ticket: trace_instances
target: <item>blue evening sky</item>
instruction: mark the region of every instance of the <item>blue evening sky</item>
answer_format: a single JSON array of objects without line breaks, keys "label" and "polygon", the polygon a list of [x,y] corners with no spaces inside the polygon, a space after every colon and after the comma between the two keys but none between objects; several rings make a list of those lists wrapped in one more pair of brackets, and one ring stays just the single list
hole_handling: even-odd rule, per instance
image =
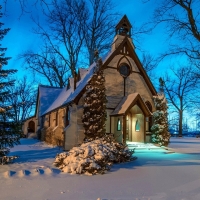
[{"label": "blue evening sky", "polygon": [[[3,16],[4,28],[11,28],[10,32],[6,35],[2,42],[2,46],[8,48],[6,55],[12,57],[7,67],[14,69],[18,69],[18,76],[31,73],[22,68],[21,63],[22,61],[17,60],[17,56],[23,51],[31,49],[38,51],[37,50],[41,42],[37,35],[34,34],[33,31],[34,24],[30,18],[31,15],[40,20],[42,20],[42,13],[39,8],[39,4],[36,9],[33,5],[27,8],[28,13],[21,15],[21,11],[20,4],[15,0],[11,0],[7,2],[6,12],[6,16]],[[126,0],[126,2],[121,0],[116,0],[115,2],[116,6],[115,10],[119,12],[121,15],[119,19],[125,14],[127,15],[133,27],[133,34],[134,32],[134,26],[138,27],[149,20],[152,15],[155,5],[153,1],[145,3],[141,0],[134,1],[132,0]],[[141,49],[155,56],[162,52],[166,49],[167,45],[167,41],[165,40],[163,35],[164,33],[163,26],[155,30],[152,34],[148,35],[143,35],[140,39],[140,43],[135,42],[134,41],[134,34],[132,37],[134,42],[136,46],[139,57],[141,56],[141,51],[138,50]],[[163,69],[167,69],[169,66],[169,59],[166,59],[158,68],[159,73],[162,73]],[[5,7],[2,8],[3,12]],[[34,0],[31,1],[34,2]]]},{"label": "blue evening sky", "polygon": [[[36,9],[36,7],[30,4],[27,9],[28,13],[24,12],[23,15],[18,0],[7,0],[6,15],[2,19],[4,24],[3,28],[11,28],[10,32],[6,35],[2,42],[2,46],[9,48],[6,52],[6,56],[12,57],[7,67],[13,69],[19,70],[17,76],[20,77],[26,75],[32,79],[32,74],[27,70],[22,67],[22,60],[17,60],[17,56],[24,51],[29,50],[33,50],[37,51],[39,46],[42,41],[33,32],[34,24],[30,17],[32,16],[42,21],[43,19],[41,10],[39,4]],[[144,23],[149,21],[152,16],[153,12],[155,8],[155,0],[147,1],[144,3],[145,0],[114,0],[116,5],[115,10],[121,14],[120,19],[125,13],[130,21],[133,27],[133,34],[135,27],[140,27]],[[164,26],[158,26],[151,34],[147,35],[142,35],[139,42],[135,42],[134,35],[132,36],[134,44],[135,44],[137,53],[141,58],[141,53],[140,49],[150,54],[155,57],[166,50],[168,46],[168,41],[166,41],[165,31]],[[166,72],[168,68],[176,63],[175,59],[170,58],[166,58],[163,62],[159,64],[156,72],[157,76],[162,76]],[[29,2],[35,2],[35,0],[26,0]],[[184,62],[183,58],[178,58],[180,63],[181,59]],[[157,79],[154,84],[158,84]],[[5,7],[1,10],[4,11]]]}]

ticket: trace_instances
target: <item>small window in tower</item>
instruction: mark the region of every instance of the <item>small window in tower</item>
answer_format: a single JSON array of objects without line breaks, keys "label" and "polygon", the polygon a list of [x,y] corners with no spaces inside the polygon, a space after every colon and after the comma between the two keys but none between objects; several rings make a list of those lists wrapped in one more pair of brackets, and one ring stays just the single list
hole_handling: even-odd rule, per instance
[{"label": "small window in tower", "polygon": [[121,131],[121,122],[119,118],[118,117],[117,127],[117,131]]},{"label": "small window in tower", "polygon": [[140,131],[140,125],[138,119],[136,121],[135,127],[135,131]]}]

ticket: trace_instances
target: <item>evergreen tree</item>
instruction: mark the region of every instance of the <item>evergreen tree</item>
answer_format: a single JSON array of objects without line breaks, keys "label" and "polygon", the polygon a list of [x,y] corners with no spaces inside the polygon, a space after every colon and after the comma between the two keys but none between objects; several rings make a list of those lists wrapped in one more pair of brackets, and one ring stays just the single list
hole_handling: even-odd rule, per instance
[{"label": "evergreen tree", "polygon": [[105,87],[104,82],[105,84],[105,78],[103,74],[102,64],[102,60],[98,59],[96,63],[96,67],[93,76],[89,82],[86,87],[86,91],[84,99],[84,110],[82,119],[83,125],[85,129],[84,133],[86,137],[85,139],[93,139],[104,136],[106,132],[105,128],[106,114],[106,101],[107,103],[105,92]]},{"label": "evergreen tree", "polygon": [[154,101],[156,109],[156,110],[153,114],[153,124],[151,128],[152,134],[152,142],[160,145],[161,146],[167,146],[169,142],[170,138],[170,134],[168,131],[168,121],[167,114],[168,116],[167,109],[167,104],[166,99],[162,93],[161,95],[155,96],[154,97]]},{"label": "evergreen tree", "polygon": [[[10,75],[16,72],[16,70],[6,70],[2,69],[3,67],[4,66],[8,64],[9,57],[5,57],[5,51],[7,50],[6,48],[2,48],[0,43],[0,157],[5,156],[9,151],[10,146],[11,148],[15,144],[19,144],[19,134],[15,134],[14,130],[15,126],[10,122],[9,121],[12,117],[12,107],[8,105],[8,99],[12,97],[11,96],[8,91],[8,88],[14,84],[14,80],[7,80],[9,75]],[[0,22],[0,42],[8,32],[10,30],[9,28],[5,29],[2,29],[3,24],[4,23]],[[0,18],[2,18],[2,14],[0,11]],[[2,9],[2,6],[0,6],[0,10]],[[1,164],[1,159],[0,162]]]}]

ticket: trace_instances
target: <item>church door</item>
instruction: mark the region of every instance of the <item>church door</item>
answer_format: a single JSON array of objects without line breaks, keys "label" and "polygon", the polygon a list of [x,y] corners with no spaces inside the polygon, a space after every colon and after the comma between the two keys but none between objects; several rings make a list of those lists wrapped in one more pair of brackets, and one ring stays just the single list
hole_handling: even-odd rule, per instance
[{"label": "church door", "polygon": [[30,121],[28,125],[28,132],[30,133],[31,132],[35,132],[35,125],[34,121]]}]

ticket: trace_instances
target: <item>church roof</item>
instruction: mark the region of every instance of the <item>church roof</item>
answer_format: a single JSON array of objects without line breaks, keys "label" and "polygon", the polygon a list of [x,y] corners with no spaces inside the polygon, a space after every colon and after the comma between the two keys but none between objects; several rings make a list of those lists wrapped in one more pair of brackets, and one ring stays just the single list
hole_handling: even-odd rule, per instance
[{"label": "church roof", "polygon": [[[74,101],[77,96],[78,96],[85,87],[90,80],[93,75],[94,69],[96,65],[95,61],[89,68],[85,70],[85,73],[80,76],[82,76],[81,80],[77,82],[75,92],[72,87],[67,90],[65,86],[65,88],[57,88],[49,87],[40,89],[40,93],[41,93],[40,97],[41,105],[41,110],[39,115],[41,116],[50,112],[58,108],[70,103]],[[109,52],[104,56],[102,57],[102,61],[105,62],[109,56],[111,52]],[[45,105],[45,101],[47,101],[46,103]]]},{"label": "church roof", "polygon": [[40,84],[38,89],[39,91],[39,97],[40,101],[39,108],[40,113],[39,114],[40,116],[49,108],[59,95],[62,91],[62,88],[53,87],[41,85]]},{"label": "church roof", "polygon": [[124,96],[113,112],[109,115],[113,116],[120,115],[125,115],[134,105],[138,105],[141,109],[143,112],[145,116],[150,116],[152,115],[148,108],[142,99],[139,93],[133,93],[131,94],[127,95],[129,96]]},{"label": "church roof", "polygon": [[[74,87],[72,87],[73,83],[69,89],[66,88],[68,87],[63,88],[59,88],[49,87],[40,86],[39,89],[40,111],[39,116],[41,116],[53,111],[60,107],[62,107],[73,102],[77,103],[77,99],[81,96],[82,92],[93,75],[95,66],[97,66],[96,65],[95,61],[88,69],[86,69],[79,71],[79,74],[81,79],[76,84],[76,88],[74,92]],[[141,63],[138,58],[133,48],[132,44],[130,40],[131,39],[126,36],[125,36],[121,43],[115,48],[117,49],[113,49],[107,53],[103,58],[102,56],[102,67],[105,69],[116,55],[124,55],[121,53],[123,48],[128,50],[128,56],[132,58],[136,64],[139,70],[141,75],[144,79],[146,83],[152,94],[152,95],[156,95],[156,91],[148,76],[143,68]],[[128,26],[130,22],[126,20],[128,20],[126,16],[124,16],[122,21],[125,20],[128,24]],[[134,94],[133,96],[129,96],[128,98],[133,98]],[[129,100],[130,99],[126,99],[127,104]],[[140,95],[139,98],[141,98]],[[138,99],[138,94],[137,97]]]}]

